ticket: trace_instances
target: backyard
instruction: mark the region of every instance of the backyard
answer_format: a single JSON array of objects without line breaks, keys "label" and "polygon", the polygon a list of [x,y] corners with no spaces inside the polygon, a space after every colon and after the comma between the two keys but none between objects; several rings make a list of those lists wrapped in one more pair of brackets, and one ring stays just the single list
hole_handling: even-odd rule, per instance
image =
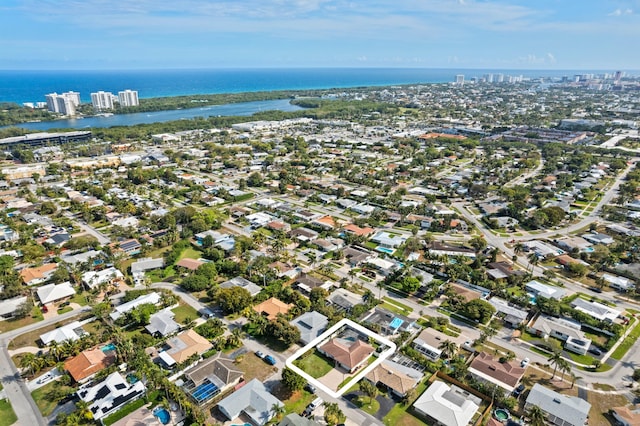
[{"label": "backyard", "polygon": [[329,360],[318,352],[314,350],[311,354],[307,355],[305,354],[293,363],[314,378],[319,378],[324,376],[334,368],[333,362]]}]

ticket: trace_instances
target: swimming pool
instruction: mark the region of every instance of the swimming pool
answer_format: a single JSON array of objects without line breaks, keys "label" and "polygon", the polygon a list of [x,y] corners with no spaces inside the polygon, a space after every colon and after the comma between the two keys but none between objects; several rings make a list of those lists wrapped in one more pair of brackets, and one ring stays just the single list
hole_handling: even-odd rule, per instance
[{"label": "swimming pool", "polygon": [[393,251],[395,250],[391,249],[385,247],[379,246],[374,250],[381,252],[389,254],[393,254],[395,252]]},{"label": "swimming pool", "polygon": [[154,409],[153,413],[158,419],[161,423],[165,425],[169,423],[170,419],[170,414],[166,409],[159,407],[155,409]]},{"label": "swimming pool", "polygon": [[109,343],[101,348],[102,351],[104,352],[115,351],[116,349],[116,348],[115,344],[111,343]]}]

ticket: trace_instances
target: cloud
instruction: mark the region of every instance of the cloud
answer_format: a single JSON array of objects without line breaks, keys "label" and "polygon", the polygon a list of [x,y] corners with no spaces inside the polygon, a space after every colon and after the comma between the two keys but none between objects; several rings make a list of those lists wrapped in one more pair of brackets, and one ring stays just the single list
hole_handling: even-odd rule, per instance
[{"label": "cloud", "polygon": [[548,62],[553,64],[556,63],[556,59],[554,55],[551,53],[547,53],[547,58]]},{"label": "cloud", "polygon": [[608,16],[616,16],[631,15],[633,14],[633,10],[629,8],[623,9],[619,8],[608,14]]}]

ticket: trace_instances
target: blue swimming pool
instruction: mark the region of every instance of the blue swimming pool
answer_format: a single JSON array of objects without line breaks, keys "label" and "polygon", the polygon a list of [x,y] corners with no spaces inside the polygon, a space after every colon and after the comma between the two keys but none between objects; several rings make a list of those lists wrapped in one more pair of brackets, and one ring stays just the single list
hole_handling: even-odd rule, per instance
[{"label": "blue swimming pool", "polygon": [[389,254],[393,254],[394,252],[394,250],[392,249],[380,246],[379,246],[374,250],[381,252]]},{"label": "blue swimming pool", "polygon": [[155,409],[154,409],[153,413],[158,419],[161,423],[165,425],[169,423],[170,419],[170,413],[166,409],[159,407]]},{"label": "blue swimming pool", "polygon": [[111,343],[109,343],[101,348],[102,351],[104,352],[115,351],[116,349],[116,348],[115,344]]}]

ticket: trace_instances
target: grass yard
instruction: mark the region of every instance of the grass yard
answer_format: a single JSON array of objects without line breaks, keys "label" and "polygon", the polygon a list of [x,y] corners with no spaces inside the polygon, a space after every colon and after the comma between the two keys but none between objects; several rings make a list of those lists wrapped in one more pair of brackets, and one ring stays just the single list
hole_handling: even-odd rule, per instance
[{"label": "grass yard", "polygon": [[606,416],[610,408],[628,405],[628,401],[624,395],[598,393],[589,391],[587,399],[590,404],[591,402],[591,409],[589,415],[589,426],[609,426],[614,423]]},{"label": "grass yard", "polygon": [[406,311],[402,308],[398,307],[398,305],[394,303],[393,304],[388,302],[384,302],[378,306],[382,308],[394,313],[405,316],[409,315],[412,311]]},{"label": "grass yard", "polygon": [[11,331],[31,324],[44,320],[43,316],[38,307],[34,306],[31,315],[24,318],[15,320],[11,319],[3,321],[0,321],[0,333]]},{"label": "grass yard", "polygon": [[184,259],[184,258],[197,259],[201,257],[202,253],[192,247],[188,247],[181,253],[178,259],[178,261]]},{"label": "grass yard", "polygon": [[384,302],[389,303],[394,305],[410,314],[414,310],[408,306],[403,304],[392,298],[385,296],[382,298]]},{"label": "grass yard", "polygon": [[177,307],[171,310],[175,315],[174,320],[181,324],[185,324],[189,318],[191,320],[196,320],[199,316],[198,312],[194,308],[189,305],[185,304],[184,302],[180,301],[180,306]]},{"label": "grass yard", "polygon": [[244,372],[244,378],[246,382],[248,382],[255,378],[262,382],[263,382],[277,371],[277,367],[268,365],[265,361],[257,357],[254,353],[249,352],[236,358],[236,366]]},{"label": "grass yard", "polygon": [[305,357],[304,356],[300,358],[295,361],[295,365],[300,368],[308,374],[317,379],[325,375],[334,368],[334,364],[315,350],[312,354]]},{"label": "grass yard", "polygon": [[409,409],[413,403],[427,388],[427,377],[423,382],[416,387],[415,396],[408,404],[396,404],[383,419],[384,425],[391,426],[395,426],[399,425],[406,426],[425,426],[424,422],[408,412]]},{"label": "grass yard", "polygon": [[354,400],[354,403],[357,407],[371,415],[375,415],[380,408],[379,402],[375,398],[371,398],[363,395]]},{"label": "grass yard", "polygon": [[0,426],[8,426],[12,425],[17,421],[17,417],[10,404],[7,400],[0,400]]},{"label": "grass yard", "polygon": [[56,381],[53,381],[32,392],[32,396],[43,416],[48,417],[53,411],[58,403],[50,397],[54,395],[52,394],[63,395],[75,389],[64,385]]},{"label": "grass yard", "polygon": [[285,414],[294,413],[301,414],[309,403],[317,396],[304,390],[299,390],[292,392],[285,386],[279,383],[273,388],[272,394],[283,402],[285,406]]},{"label": "grass yard", "polygon": [[618,360],[622,359],[627,352],[640,337],[640,324],[636,319],[636,323],[633,329],[629,334],[615,350],[611,355],[611,358]]}]

